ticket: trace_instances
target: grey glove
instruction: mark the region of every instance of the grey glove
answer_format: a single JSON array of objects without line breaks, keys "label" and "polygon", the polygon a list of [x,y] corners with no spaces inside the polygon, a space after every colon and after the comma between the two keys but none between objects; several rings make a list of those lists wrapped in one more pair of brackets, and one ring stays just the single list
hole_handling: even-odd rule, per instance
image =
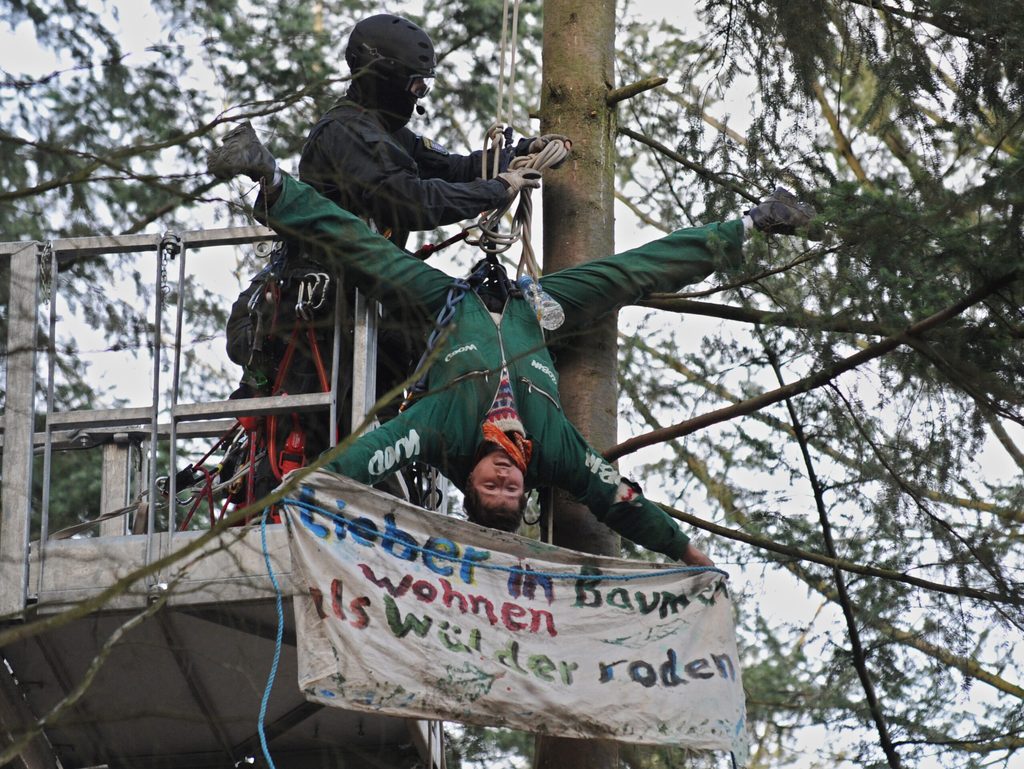
[{"label": "grey glove", "polygon": [[523,189],[535,189],[540,188],[542,175],[539,170],[527,168],[511,170],[498,174],[496,178],[504,184],[507,188],[507,193],[510,200],[515,198]]}]

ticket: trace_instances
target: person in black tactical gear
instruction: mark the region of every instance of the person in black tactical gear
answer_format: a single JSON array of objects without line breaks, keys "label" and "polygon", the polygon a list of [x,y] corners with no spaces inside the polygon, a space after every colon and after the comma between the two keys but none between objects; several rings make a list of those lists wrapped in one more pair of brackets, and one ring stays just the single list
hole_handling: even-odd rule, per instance
[{"label": "person in black tactical gear", "polygon": [[[335,203],[365,219],[402,248],[410,232],[429,229],[467,219],[498,207],[522,189],[540,185],[523,170],[507,170],[512,157],[539,152],[549,141],[567,139],[556,135],[526,138],[500,154],[496,179],[481,178],[482,165],[481,150],[465,155],[451,154],[439,143],[416,134],[406,126],[435,75],[436,58],[432,39],[414,22],[386,13],[362,19],[351,32],[345,56],[353,77],[347,94],[320,119],[308,136],[300,160],[299,177]],[[488,170],[494,159],[488,158]]]}]

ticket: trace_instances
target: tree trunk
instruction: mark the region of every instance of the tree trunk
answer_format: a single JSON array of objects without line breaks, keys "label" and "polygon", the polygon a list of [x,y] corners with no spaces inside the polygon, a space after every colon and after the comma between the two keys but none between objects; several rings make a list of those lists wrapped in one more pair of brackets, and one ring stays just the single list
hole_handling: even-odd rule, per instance
[{"label": "tree trunk", "polygon": [[[572,157],[561,169],[547,174],[544,183],[544,260],[546,273],[572,266],[614,252],[613,205],[614,111],[607,106],[606,97],[614,82],[615,3],[582,0],[549,0],[544,4],[543,78],[541,108],[542,132],[568,135],[573,141]],[[585,437],[598,448],[611,446],[616,440],[617,402],[616,372],[617,362],[616,320],[613,316],[556,350],[563,408]],[[554,543],[580,551],[618,555],[618,536],[601,524],[582,506],[559,497],[554,508]],[[538,736],[535,769],[562,769],[566,767],[609,769],[618,765],[618,748],[614,742]]]}]

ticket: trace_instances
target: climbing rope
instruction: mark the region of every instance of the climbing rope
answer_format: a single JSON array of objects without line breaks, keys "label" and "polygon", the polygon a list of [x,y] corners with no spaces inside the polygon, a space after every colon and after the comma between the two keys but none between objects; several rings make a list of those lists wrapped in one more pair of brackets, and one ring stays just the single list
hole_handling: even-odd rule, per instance
[{"label": "climbing rope", "polygon": [[[482,215],[476,225],[479,230],[479,237],[467,238],[466,242],[477,246],[489,255],[496,255],[507,251],[519,241],[522,246],[516,277],[526,274],[536,281],[540,276],[540,270],[532,243],[532,188],[523,188],[518,197],[518,204],[508,233],[500,230],[502,220],[514,201],[510,199],[502,206]],[[510,165],[512,169],[531,169],[540,174],[545,170],[561,163],[569,154],[569,150],[562,141],[551,141],[540,152],[513,159]]]},{"label": "climbing rope", "polygon": [[[487,179],[496,177],[499,172],[499,160],[505,144],[511,142],[511,127],[505,128],[511,121],[515,75],[519,7],[521,0],[515,0],[512,19],[511,44],[509,40],[509,0],[504,0],[501,39],[499,50],[499,74],[497,92],[496,121],[486,130],[483,151],[481,158],[481,178]],[[506,90],[505,86],[506,72],[508,71],[507,108],[505,102]],[[491,169],[487,168],[488,151],[491,152]],[[506,71],[506,58],[510,59],[510,65]]]},{"label": "climbing rope", "polygon": [[277,769],[270,754],[265,733],[265,722],[268,702],[276,677],[279,665],[283,642],[284,617],[282,592],[271,563],[267,544],[266,531],[267,521],[270,514],[270,508],[265,508],[261,520],[261,542],[266,568],[275,592],[275,605],[277,616],[277,623],[274,654],[271,667],[261,702],[258,719],[258,731],[261,748],[264,756],[270,769]]},{"label": "climbing rope", "polygon": [[[512,11],[511,34],[509,30],[509,0],[504,0],[500,53],[496,121],[486,131],[481,162],[483,178],[495,178],[499,172],[499,161],[506,143],[511,143],[511,127],[516,68],[517,37],[520,0],[515,0]],[[501,232],[500,223],[513,204],[513,199],[481,216],[476,226],[479,230],[479,236],[467,239],[467,243],[475,245],[490,255],[505,252],[518,242],[522,242],[523,249],[516,277],[527,274],[536,280],[540,274],[531,240],[532,220],[532,189],[523,189],[518,197],[518,205],[508,232]],[[525,169],[537,171],[539,175],[546,169],[559,164],[567,157],[569,150],[562,142],[549,142],[540,152],[513,159],[509,166],[513,170]],[[488,156],[491,160],[491,169],[487,168]],[[504,86],[507,72],[508,87]]]},{"label": "climbing rope", "polygon": [[[500,71],[498,89],[497,124],[512,123],[511,118],[516,70],[516,60],[519,11],[521,0],[515,0],[512,17],[511,34],[511,42],[509,43],[508,27],[509,5],[509,0],[504,0],[503,7],[503,20],[499,67]],[[508,52],[510,62],[508,71],[509,75],[507,119],[505,113],[504,86],[506,52]]]}]

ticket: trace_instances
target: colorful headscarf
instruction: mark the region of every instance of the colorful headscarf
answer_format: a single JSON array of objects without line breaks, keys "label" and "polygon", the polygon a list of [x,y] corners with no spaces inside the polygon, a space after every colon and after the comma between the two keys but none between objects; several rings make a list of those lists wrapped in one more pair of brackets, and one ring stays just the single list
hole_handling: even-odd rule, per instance
[{"label": "colorful headscarf", "polygon": [[484,420],[482,428],[484,439],[501,447],[509,456],[517,467],[525,474],[532,452],[532,442],[525,437],[525,431],[517,411],[509,374],[507,368],[502,368],[498,389],[491,406]]}]

